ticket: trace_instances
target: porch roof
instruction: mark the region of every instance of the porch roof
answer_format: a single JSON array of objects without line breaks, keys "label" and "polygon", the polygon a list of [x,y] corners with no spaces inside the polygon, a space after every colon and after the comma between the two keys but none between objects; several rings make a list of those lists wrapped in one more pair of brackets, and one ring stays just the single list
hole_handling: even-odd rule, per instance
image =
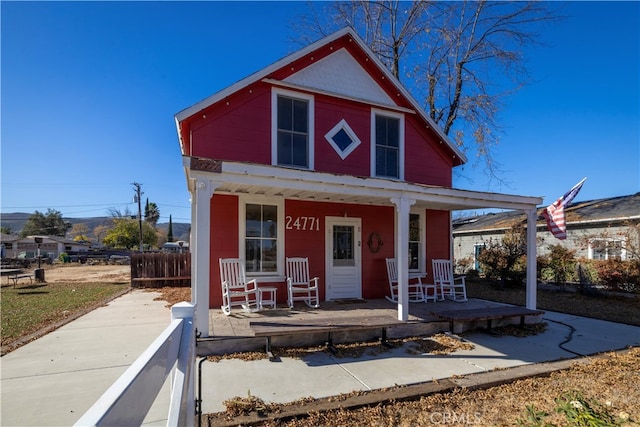
[{"label": "porch roof", "polygon": [[214,193],[242,195],[257,195],[311,201],[390,206],[394,205],[392,199],[407,198],[416,201],[415,206],[427,209],[444,210],[450,211],[456,210],[495,208],[514,210],[526,210],[531,209],[542,203],[542,197],[524,196],[475,191],[411,183],[397,180],[336,174],[241,162],[223,161],[184,156],[183,162],[191,192],[196,180],[210,181],[215,188]]}]

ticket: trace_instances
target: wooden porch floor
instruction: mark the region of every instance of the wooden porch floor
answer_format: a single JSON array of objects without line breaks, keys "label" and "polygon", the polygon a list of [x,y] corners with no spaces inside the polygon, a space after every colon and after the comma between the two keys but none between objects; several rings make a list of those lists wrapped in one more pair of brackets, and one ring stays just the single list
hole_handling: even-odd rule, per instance
[{"label": "wooden porch floor", "polygon": [[[274,309],[266,309],[260,312],[248,313],[240,309],[234,310],[230,316],[224,315],[220,309],[209,310],[210,337],[198,342],[198,355],[230,353],[240,351],[254,351],[264,347],[264,338],[256,337],[250,326],[250,322],[296,323],[301,322],[311,325],[333,319],[337,325],[341,319],[361,319],[364,324],[367,318],[387,317],[397,320],[398,313],[396,304],[384,299],[355,300],[322,302],[319,309],[312,309],[301,303],[297,303],[292,310],[282,303]],[[407,322],[389,327],[387,333],[389,338],[416,336],[426,336],[449,330],[449,322],[436,316],[437,312],[504,307],[504,304],[478,299],[470,299],[466,302],[443,301],[409,304],[409,318]],[[326,333],[274,337],[273,346],[296,346],[315,345],[326,341]],[[380,335],[380,331],[373,328],[369,330],[337,332],[334,342],[349,342],[369,340]],[[458,322],[454,332],[458,333],[479,326],[485,327],[486,321],[480,322]],[[515,323],[516,319],[505,319],[510,323]]]}]

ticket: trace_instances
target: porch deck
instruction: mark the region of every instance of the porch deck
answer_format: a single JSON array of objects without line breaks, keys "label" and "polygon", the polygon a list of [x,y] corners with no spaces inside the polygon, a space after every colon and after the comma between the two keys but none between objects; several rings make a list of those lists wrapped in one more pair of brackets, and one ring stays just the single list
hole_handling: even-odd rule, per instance
[{"label": "porch deck", "polygon": [[[309,326],[309,333],[277,334],[272,337],[271,345],[275,347],[288,347],[318,345],[327,341],[326,331],[313,332],[314,323],[323,324],[330,318],[334,324],[341,325],[341,319],[351,322],[355,319],[362,319],[360,323],[366,323],[366,318],[379,318],[397,319],[397,305],[385,299],[354,300],[322,302],[319,309],[312,309],[301,303],[290,309],[284,305],[254,313],[248,313],[241,310],[234,310],[230,316],[224,315],[220,309],[209,310],[210,337],[198,340],[197,351],[199,356],[230,353],[244,351],[263,351],[265,347],[265,336],[257,336],[249,323],[263,322],[288,324],[303,323]],[[395,324],[387,328],[387,338],[394,338],[430,335],[450,330],[450,322],[437,314],[445,312],[449,314],[456,311],[494,309],[509,305],[478,299],[470,299],[462,303],[445,300],[436,302],[414,303],[409,304],[409,318],[407,322]],[[373,323],[371,328],[335,329],[333,335],[333,343],[365,341],[380,338],[380,331]],[[486,316],[480,320],[469,319],[455,322],[454,334],[478,327],[486,327]],[[520,315],[494,320],[493,327],[520,322]],[[529,316],[527,322],[539,322],[541,316]]]}]

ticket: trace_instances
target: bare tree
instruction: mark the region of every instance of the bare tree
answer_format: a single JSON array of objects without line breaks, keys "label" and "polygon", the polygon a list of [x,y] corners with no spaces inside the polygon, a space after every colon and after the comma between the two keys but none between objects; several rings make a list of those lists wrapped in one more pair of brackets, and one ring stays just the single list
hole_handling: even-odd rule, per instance
[{"label": "bare tree", "polygon": [[108,209],[107,212],[110,218],[114,219],[129,218],[136,218],[136,216],[132,214],[132,213],[128,206],[124,206],[124,210],[114,207]]},{"label": "bare tree", "polygon": [[373,1],[358,1],[322,3],[322,10],[314,9],[299,21],[297,31],[304,41],[324,35],[346,25],[353,27],[372,50],[423,106],[429,115],[458,146],[484,163],[485,172],[490,180],[495,179],[501,182],[500,167],[492,152],[498,143],[501,130],[497,116],[505,98],[530,81],[525,64],[524,47],[539,43],[537,31],[542,23],[548,23],[559,19],[545,2],[463,1],[453,2],[423,1],[403,2],[395,0]]}]

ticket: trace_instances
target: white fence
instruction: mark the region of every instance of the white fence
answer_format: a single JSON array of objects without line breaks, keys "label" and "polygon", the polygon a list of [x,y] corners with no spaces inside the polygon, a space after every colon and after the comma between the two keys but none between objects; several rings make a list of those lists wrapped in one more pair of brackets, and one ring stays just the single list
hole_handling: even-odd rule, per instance
[{"label": "white fence", "polygon": [[166,329],[77,422],[74,426],[137,426],[141,425],[170,373],[174,370],[171,385],[171,397],[166,426],[194,426],[195,415],[194,382],[195,346],[194,305],[184,302],[173,306],[171,310],[172,322]]}]

